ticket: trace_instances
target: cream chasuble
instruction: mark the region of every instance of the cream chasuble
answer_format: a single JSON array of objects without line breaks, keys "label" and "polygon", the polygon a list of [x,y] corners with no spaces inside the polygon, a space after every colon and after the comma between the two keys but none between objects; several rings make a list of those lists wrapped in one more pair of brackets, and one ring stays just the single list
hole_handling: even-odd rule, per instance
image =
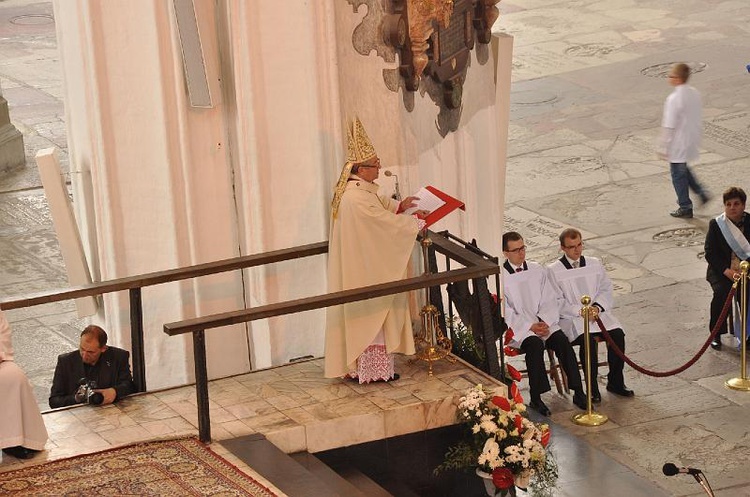
[{"label": "cream chasuble", "polygon": [[22,446],[29,449],[40,450],[44,449],[48,436],[46,429],[30,384],[26,376],[13,360],[13,354],[10,329],[4,313],[0,309],[0,390],[2,397],[0,404],[0,448]]},{"label": "cream chasuble", "polygon": [[[399,202],[377,195],[378,185],[359,179],[348,181],[330,229],[328,271],[328,292],[334,292],[403,279],[407,276],[407,269],[418,230],[417,220],[411,216],[395,214]],[[356,360],[383,329],[386,351],[390,353],[414,354],[414,346],[407,294],[397,294],[327,308],[325,356],[325,376],[330,378],[343,376],[356,369]]]}]

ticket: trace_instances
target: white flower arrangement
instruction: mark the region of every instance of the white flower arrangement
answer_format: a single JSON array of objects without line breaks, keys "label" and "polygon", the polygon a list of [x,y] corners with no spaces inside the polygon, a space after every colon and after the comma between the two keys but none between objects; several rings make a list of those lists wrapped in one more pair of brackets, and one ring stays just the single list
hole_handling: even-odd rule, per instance
[{"label": "white flower arrangement", "polygon": [[445,460],[437,470],[473,467],[490,474],[500,495],[514,494],[514,482],[516,478],[530,474],[532,478],[532,493],[538,495],[548,495],[554,487],[557,477],[557,466],[547,449],[551,434],[547,424],[537,424],[526,418],[526,408],[516,388],[513,399],[491,395],[480,384],[467,391],[459,401],[457,415],[458,420],[466,427],[469,437],[450,449]]}]

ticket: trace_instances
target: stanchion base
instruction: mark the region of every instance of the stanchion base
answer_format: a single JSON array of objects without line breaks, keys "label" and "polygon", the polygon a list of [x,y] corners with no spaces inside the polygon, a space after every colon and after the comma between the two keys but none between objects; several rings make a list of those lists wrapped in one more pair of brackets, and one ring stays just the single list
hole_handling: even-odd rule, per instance
[{"label": "stanchion base", "polygon": [[594,412],[589,413],[582,413],[571,416],[571,421],[576,424],[584,426],[598,426],[603,424],[607,422],[608,418],[606,415]]},{"label": "stanchion base", "polygon": [[725,386],[730,389],[742,391],[750,391],[750,379],[746,379],[741,377],[736,377],[725,381]]}]

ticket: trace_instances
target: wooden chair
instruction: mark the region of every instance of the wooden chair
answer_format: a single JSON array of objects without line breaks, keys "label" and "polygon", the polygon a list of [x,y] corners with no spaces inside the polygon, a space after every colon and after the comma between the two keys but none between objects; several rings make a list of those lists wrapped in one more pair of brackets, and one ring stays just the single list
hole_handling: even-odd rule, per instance
[{"label": "wooden chair", "polygon": [[[549,367],[546,371],[550,378],[554,383],[558,394],[570,393],[567,376],[557,361],[553,351],[547,350],[549,363]],[[606,340],[601,336],[594,336],[595,347],[591,352],[593,357],[598,358],[598,344]],[[523,377],[528,377],[528,373],[526,369],[518,369]],[[598,366],[604,366],[609,363],[605,360],[599,361]],[[584,366],[578,360],[577,363],[583,374]],[[512,348],[512,350],[517,351],[517,355],[522,355],[521,349]]]},{"label": "wooden chair", "polygon": [[[547,349],[547,353],[549,362],[549,367],[546,371],[550,378],[554,383],[557,391],[560,394],[569,391],[567,385],[567,379],[564,374],[564,373],[557,362],[553,351]],[[519,371],[523,377],[528,377],[528,371],[525,369],[519,369]],[[518,349],[512,348],[519,353],[516,355],[522,355],[523,353]]]},{"label": "wooden chair", "polygon": [[[606,342],[603,336],[599,335],[594,336],[595,346],[591,351],[592,357],[598,360],[598,344],[602,342]],[[567,376],[562,368],[561,369],[558,364],[556,367],[560,368],[559,374],[562,379],[565,394],[570,392],[568,384]],[[579,360],[577,363],[579,368],[583,374],[585,374],[584,367],[585,367]],[[608,365],[608,362],[605,360],[597,362],[599,366],[603,366]],[[582,374],[582,378],[584,382],[584,388],[585,386],[585,380]],[[585,344],[580,346],[582,347],[586,345]],[[597,379],[592,379],[593,382]],[[559,388],[557,392],[560,392]],[[552,352],[548,351],[550,353]]]}]

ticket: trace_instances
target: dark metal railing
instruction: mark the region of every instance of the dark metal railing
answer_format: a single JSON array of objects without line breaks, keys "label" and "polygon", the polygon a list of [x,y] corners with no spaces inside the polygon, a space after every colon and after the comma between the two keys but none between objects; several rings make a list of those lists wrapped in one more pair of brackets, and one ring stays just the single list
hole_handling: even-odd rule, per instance
[{"label": "dark metal railing", "polygon": [[[403,280],[261,306],[250,309],[228,312],[165,324],[164,331],[170,336],[192,333],[193,338],[200,439],[205,442],[210,441],[210,421],[208,407],[208,381],[205,344],[205,330],[277,316],[318,309],[330,306],[441,285],[459,281],[472,280],[475,288],[486,288],[486,277],[499,274],[499,265],[475,250],[452,242],[447,231],[440,234],[429,232],[432,243],[430,250],[445,255],[447,260],[462,264],[463,268],[423,275]],[[146,382],[142,296],[142,288],[150,286],[323,254],[328,252],[328,242],[320,242],[295,247],[186,267],[128,277],[58,290],[46,291],[0,301],[0,309],[9,310],[127,290],[129,295],[131,330],[131,350],[134,383],[138,392],[147,392]],[[490,340],[491,328],[489,302],[479,299],[484,329],[489,374],[501,380],[500,369],[494,339]]]},{"label": "dark metal railing", "polygon": [[[486,280],[472,280],[474,295],[478,296],[481,318],[480,323],[484,344],[495,343],[495,337],[492,320],[490,316],[490,302],[485,298],[488,294],[488,289]],[[467,242],[446,231],[437,232],[448,240],[459,244],[473,253],[495,265],[499,266],[499,258],[488,253],[480,249],[477,245],[475,240]],[[505,370],[505,358],[504,347],[499,347],[500,354],[498,362],[496,353],[492,355],[491,360],[488,356],[488,372],[494,377],[504,381],[503,374]],[[495,286],[495,291],[499,302],[501,296],[500,271],[494,274]],[[453,301],[449,298],[449,312],[450,322],[453,323]],[[445,261],[446,268],[450,269],[451,258],[446,254]],[[497,307],[501,309],[502,305]]]},{"label": "dark metal railing", "polygon": [[[499,266],[474,252],[449,241],[443,234],[429,233],[432,243],[431,248],[462,264],[464,268],[423,275],[402,280],[260,306],[255,308],[217,314],[165,324],[164,333],[173,336],[189,333],[193,334],[196,392],[198,408],[199,436],[201,441],[210,443],[211,437],[208,391],[208,379],[205,350],[205,330],[272,317],[328,307],[345,303],[358,301],[471,279],[477,285],[486,287],[486,277],[499,273]],[[492,340],[485,340],[487,357],[491,376],[501,379],[494,337]],[[483,317],[485,313],[489,323],[489,303],[481,305]],[[492,334],[491,325],[486,333]]]},{"label": "dark metal railing", "polygon": [[129,294],[131,329],[131,348],[134,384],[137,392],[146,392],[146,386],[142,296],[141,290],[144,287],[253,267],[294,259],[328,253],[327,241],[246,256],[239,257],[181,268],[150,273],[69,288],[64,290],[52,290],[0,301],[0,309],[6,310],[24,308],[49,303],[128,290]]}]

